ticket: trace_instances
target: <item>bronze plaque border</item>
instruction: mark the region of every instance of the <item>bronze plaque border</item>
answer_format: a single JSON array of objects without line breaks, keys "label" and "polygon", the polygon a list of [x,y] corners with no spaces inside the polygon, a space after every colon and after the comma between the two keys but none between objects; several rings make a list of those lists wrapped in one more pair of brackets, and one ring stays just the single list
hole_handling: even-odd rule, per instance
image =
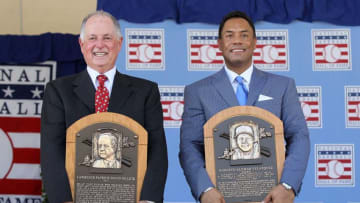
[{"label": "bronze plaque border", "polygon": [[147,132],[141,125],[131,118],[127,116],[120,114],[109,112],[103,112],[99,113],[91,114],[80,119],[73,124],[67,129],[66,142],[66,159],[65,163],[68,176],[73,199],[74,199],[75,179],[75,172],[76,144],[76,134],[84,128],[90,125],[98,123],[105,123],[105,122],[118,124],[128,129],[138,136],[138,155],[137,160],[138,164],[137,177],[137,188],[136,201],[139,202],[140,195],[145,174],[147,166],[147,154],[148,136]]},{"label": "bronze plaque border", "polygon": [[[275,136],[274,141],[275,139],[276,152],[277,168],[278,181],[280,181],[281,176],[285,159],[285,150],[283,130],[283,124],[280,119],[270,112],[261,108],[253,106],[234,106],[221,111],[216,114],[207,121],[203,127],[204,131],[205,158],[206,160],[206,170],[213,184],[216,186],[216,170],[215,161],[214,144],[213,129],[219,124],[228,119],[232,117],[239,116],[252,116],[263,120],[273,125],[274,127]],[[261,203],[259,202],[247,202],[250,203]]]}]

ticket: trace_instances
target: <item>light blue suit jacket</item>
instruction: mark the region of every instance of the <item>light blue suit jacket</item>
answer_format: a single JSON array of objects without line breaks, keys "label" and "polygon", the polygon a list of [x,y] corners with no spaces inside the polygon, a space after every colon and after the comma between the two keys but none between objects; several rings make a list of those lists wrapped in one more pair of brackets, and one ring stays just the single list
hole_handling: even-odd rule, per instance
[{"label": "light blue suit jacket", "polygon": [[[185,176],[195,199],[199,200],[201,193],[209,187],[214,187],[205,169],[203,129],[203,125],[216,113],[227,108],[239,105],[236,96],[224,68],[216,73],[206,78],[185,87],[185,96],[184,100],[185,104],[181,129],[180,150],[179,156],[181,165],[184,171]],[[284,127],[284,134],[286,142],[286,157],[283,172],[280,182],[284,182],[292,186],[296,194],[300,191],[302,180],[304,176],[308,160],[310,149],[309,134],[305,119],[300,105],[294,80],[290,78],[273,74],[259,70],[254,67],[249,88],[247,105],[256,106],[271,112],[282,120]],[[271,100],[259,101],[260,94],[272,98]]]}]

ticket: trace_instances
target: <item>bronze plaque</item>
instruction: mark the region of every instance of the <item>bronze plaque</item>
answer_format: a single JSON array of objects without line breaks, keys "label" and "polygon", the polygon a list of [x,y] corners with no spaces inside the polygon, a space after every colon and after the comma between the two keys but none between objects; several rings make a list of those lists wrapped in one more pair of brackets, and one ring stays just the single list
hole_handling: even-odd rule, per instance
[{"label": "bronze plaque", "polygon": [[144,176],[146,171],[147,149],[147,133],[140,125],[131,119],[123,115],[108,112],[106,113],[93,114],[83,118],[76,122],[68,129],[67,138],[66,165],[72,192],[74,202],[101,202],[105,203],[122,202],[138,202]]},{"label": "bronze plaque", "polygon": [[102,123],[89,126],[80,131],[76,136],[76,157],[75,180],[75,202],[136,202],[137,156],[137,136],[132,132],[122,126],[110,123]]},{"label": "bronze plaque", "polygon": [[[217,188],[223,195],[226,202],[261,202],[272,188],[278,184],[282,167],[284,152],[283,150],[284,146],[278,143],[281,139],[276,131],[276,128],[282,128],[282,124],[280,125],[271,118],[262,116],[270,114],[269,112],[264,114],[263,110],[256,107],[247,107],[234,107],[229,110],[225,110],[215,115],[215,122],[210,121],[205,126],[205,134],[209,133],[212,135],[205,135],[206,167],[211,177]],[[282,157],[278,157],[279,151],[282,151]],[[251,113],[255,110],[260,112],[255,114]],[[209,145],[210,138],[212,143]],[[212,124],[210,128],[209,123]],[[209,150],[212,146],[213,149]]]}]

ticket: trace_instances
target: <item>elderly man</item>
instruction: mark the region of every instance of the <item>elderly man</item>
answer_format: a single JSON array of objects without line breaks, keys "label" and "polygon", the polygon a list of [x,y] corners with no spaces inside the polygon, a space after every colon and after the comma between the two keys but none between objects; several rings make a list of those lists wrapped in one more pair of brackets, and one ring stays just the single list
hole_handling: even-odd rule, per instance
[{"label": "elderly man", "polygon": [[94,161],[92,167],[97,168],[121,168],[121,163],[119,160],[120,157],[117,157],[118,149],[118,138],[114,135],[111,133],[107,132],[99,135],[98,138],[96,145],[97,145],[97,152],[98,159]]},{"label": "elderly man", "polygon": [[[50,202],[67,202],[72,200],[67,174],[65,168],[65,145],[66,129],[76,121],[85,116],[97,112],[108,111],[123,114],[132,118],[144,127],[148,133],[148,153],[147,168],[141,193],[140,199],[155,202],[162,202],[168,164],[166,143],[163,126],[163,119],[158,86],[153,82],[133,77],[119,73],[116,69],[115,63],[123,41],[118,21],[111,14],[101,11],[97,11],[84,18],[81,28],[79,43],[87,66],[86,70],[78,74],[58,79],[47,84],[43,103],[41,121],[41,164],[44,186]],[[107,95],[102,98],[98,95]]]}]

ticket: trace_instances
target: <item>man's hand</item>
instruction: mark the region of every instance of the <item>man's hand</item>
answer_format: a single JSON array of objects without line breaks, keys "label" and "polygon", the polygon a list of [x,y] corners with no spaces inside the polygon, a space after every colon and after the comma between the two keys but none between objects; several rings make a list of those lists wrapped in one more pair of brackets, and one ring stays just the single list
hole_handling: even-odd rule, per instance
[{"label": "man's hand", "polygon": [[225,203],[224,197],[223,196],[217,189],[213,188],[208,191],[202,194],[200,198],[200,202],[203,203]]},{"label": "man's hand", "polygon": [[284,186],[283,186],[279,184],[273,188],[265,198],[263,201],[265,203],[293,203],[294,201],[295,195],[293,191],[285,189]]}]

